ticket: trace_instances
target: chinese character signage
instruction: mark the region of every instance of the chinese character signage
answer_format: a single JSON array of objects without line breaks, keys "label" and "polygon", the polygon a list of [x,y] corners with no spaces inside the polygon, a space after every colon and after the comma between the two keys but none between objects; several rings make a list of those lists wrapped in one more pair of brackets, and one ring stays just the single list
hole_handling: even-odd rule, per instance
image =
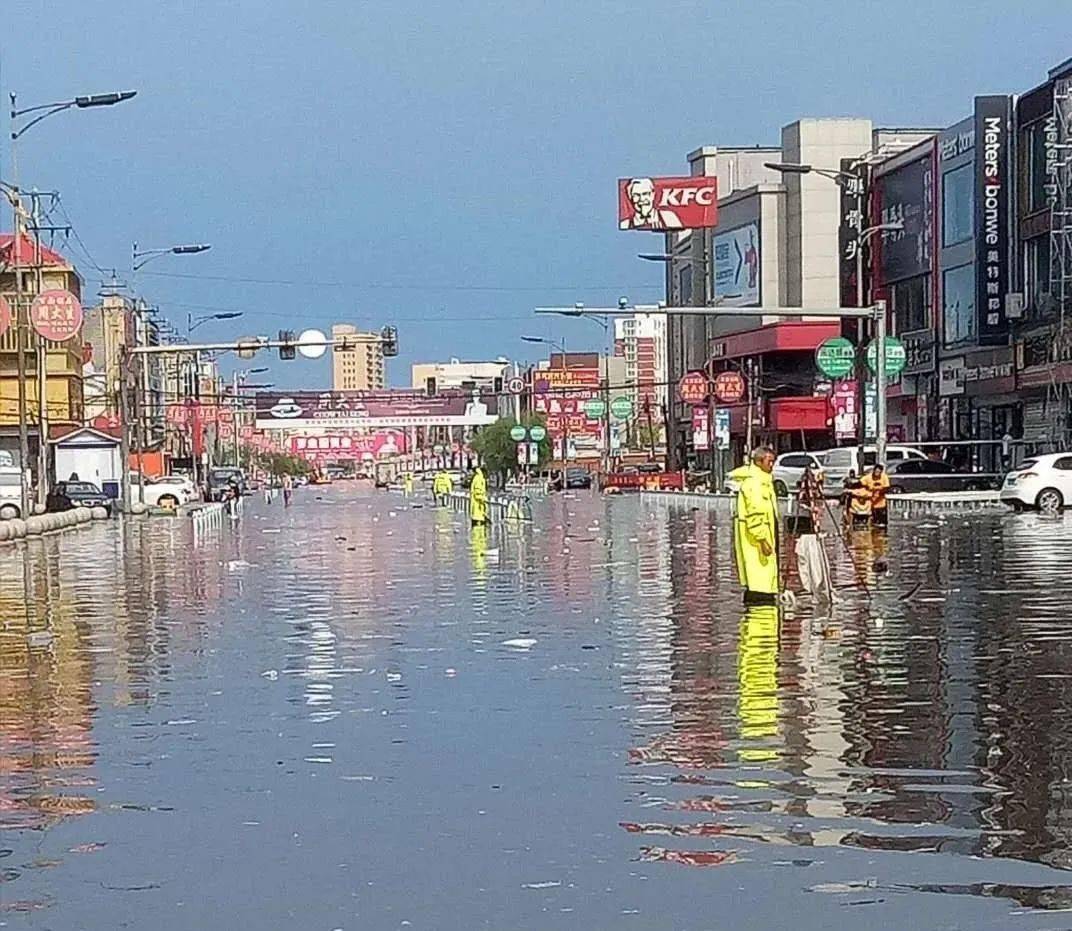
[{"label": "chinese character signage", "polygon": [[81,304],[75,295],[65,290],[57,289],[43,292],[33,300],[30,310],[30,319],[34,331],[45,340],[56,342],[63,342],[75,336],[81,328],[83,317]]},{"label": "chinese character signage", "polygon": [[688,372],[680,379],[678,385],[678,396],[680,401],[687,405],[700,405],[706,402],[708,391],[708,377],[702,372]]},{"label": "chinese character signage", "polygon": [[868,223],[864,222],[868,207],[866,177],[860,174],[869,170],[866,166],[857,166],[854,159],[841,159],[840,170],[845,176],[840,184],[839,251],[840,294],[842,306],[857,306],[858,301],[857,286],[857,265],[860,247],[859,236]]},{"label": "chinese character signage", "polygon": [[717,179],[712,176],[691,176],[687,177],[636,177],[619,179],[619,229],[626,230],[659,231],[715,227],[717,223]]},{"label": "chinese character signage", "polygon": [[369,391],[295,391],[285,394],[275,392],[259,393],[256,398],[256,428],[261,429],[288,430],[297,431],[311,428],[330,429],[374,429],[408,427],[447,426],[471,427],[489,425],[497,420],[497,398],[464,391],[440,392],[436,397],[427,397],[423,390],[409,389],[385,389]]},{"label": "chinese character signage", "polygon": [[710,447],[710,437],[708,411],[706,407],[694,407],[692,411],[692,430],[693,448],[697,451],[707,451]]},{"label": "chinese character signage", "polygon": [[1010,283],[1008,226],[1009,208],[1009,132],[1011,120],[1010,98],[1006,96],[982,96],[975,99],[975,177],[976,302],[979,342],[983,344],[1005,342],[1008,325],[1004,315],[1004,299]]},{"label": "chinese character signage", "polygon": [[924,156],[883,175],[875,176],[877,224],[900,224],[901,229],[884,229],[875,238],[876,252],[880,262],[882,284],[886,284],[932,272],[935,244],[935,176],[933,143],[927,143]]}]

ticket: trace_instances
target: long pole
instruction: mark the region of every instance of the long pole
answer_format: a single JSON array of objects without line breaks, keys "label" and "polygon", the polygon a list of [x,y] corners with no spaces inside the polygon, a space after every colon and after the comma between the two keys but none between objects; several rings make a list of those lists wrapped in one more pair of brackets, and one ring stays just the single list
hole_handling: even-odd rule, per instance
[{"label": "long pole", "polygon": [[888,406],[886,387],[886,362],[885,358],[887,327],[886,308],[885,301],[876,301],[875,327],[876,331],[876,362],[875,369],[876,391],[876,462],[884,464],[886,455]]},{"label": "long pole", "polygon": [[29,442],[28,421],[26,341],[29,329],[28,311],[24,304],[23,296],[21,264],[23,228],[21,193],[18,184],[18,169],[15,124],[15,114],[17,110],[16,93],[11,93],[11,147],[14,229],[12,260],[15,278],[15,305],[17,365],[19,438],[21,481],[21,514],[24,518],[30,515],[31,503]]},{"label": "long pole", "polygon": [[241,468],[240,458],[239,435],[239,374],[237,370],[233,374],[233,420],[232,424],[233,436],[233,449],[235,465],[237,468]]},{"label": "long pole", "polygon": [[195,351],[193,358],[193,378],[190,384],[190,392],[194,402],[191,408],[192,421],[190,426],[191,446],[191,455],[193,479],[196,488],[200,491],[201,485],[200,453],[198,449],[198,434],[200,427],[200,351]]},{"label": "long pole", "polygon": [[[49,431],[47,369],[48,343],[42,335],[36,339],[37,359],[38,430],[39,435],[37,496],[37,508],[43,512],[45,508],[48,491],[48,435]],[[33,194],[32,199],[32,214],[34,234],[34,294],[35,298],[43,292],[43,278],[40,231],[40,204],[38,194]]]},{"label": "long pole", "polygon": [[130,495],[129,467],[130,451],[130,429],[131,425],[128,380],[130,359],[125,339],[120,342],[119,349],[118,407],[120,420],[120,454],[121,462],[120,495],[121,506],[124,513],[129,513],[131,504]]},{"label": "long pole", "polygon": [[[867,428],[866,406],[867,388],[867,367],[864,348],[866,333],[866,321],[858,318],[857,325],[856,354],[856,391],[858,460],[862,475]],[[865,201],[864,188],[864,167],[861,165],[856,200],[856,207],[860,225],[857,234],[857,246],[855,259],[856,283],[856,306],[862,309],[865,305],[866,297],[864,249],[866,244],[863,234]]]}]

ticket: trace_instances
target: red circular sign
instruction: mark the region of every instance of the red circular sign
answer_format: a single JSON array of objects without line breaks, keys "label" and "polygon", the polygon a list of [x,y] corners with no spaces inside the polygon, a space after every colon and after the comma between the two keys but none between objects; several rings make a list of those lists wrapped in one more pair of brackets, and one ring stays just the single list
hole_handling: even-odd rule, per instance
[{"label": "red circular sign", "polygon": [[721,403],[734,404],[739,402],[744,398],[746,389],[745,380],[739,372],[733,371],[724,371],[715,378],[714,391],[716,397]]},{"label": "red circular sign", "polygon": [[30,319],[34,331],[44,339],[55,342],[63,342],[77,335],[82,325],[83,317],[81,304],[73,294],[66,290],[56,289],[43,292],[33,300],[30,310]]},{"label": "red circular sign", "polygon": [[10,327],[13,318],[10,306],[4,298],[0,295],[0,338],[4,335]]},{"label": "red circular sign", "polygon": [[678,397],[684,404],[699,405],[706,402],[708,390],[708,378],[703,372],[690,372],[681,377],[678,384]]}]

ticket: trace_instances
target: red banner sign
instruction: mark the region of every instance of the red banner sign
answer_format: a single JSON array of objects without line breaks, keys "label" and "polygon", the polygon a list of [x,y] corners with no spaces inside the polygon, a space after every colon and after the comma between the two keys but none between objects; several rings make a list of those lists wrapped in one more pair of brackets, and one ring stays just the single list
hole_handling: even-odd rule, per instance
[{"label": "red banner sign", "polygon": [[691,176],[687,177],[639,177],[619,179],[619,228],[623,230],[657,231],[716,227],[717,223],[717,179],[712,176]]},{"label": "red banner sign", "polygon": [[743,376],[735,371],[724,371],[717,376],[714,383],[714,390],[715,396],[722,404],[735,404],[741,401],[745,396],[746,386]]},{"label": "red banner sign", "polygon": [[367,435],[357,436],[346,434],[301,435],[289,437],[291,453],[311,461],[365,460],[406,453],[406,437],[403,431],[386,430]]},{"label": "red banner sign", "polygon": [[31,324],[36,333],[47,341],[62,342],[75,336],[80,330],[83,319],[82,307],[75,295],[65,290],[57,289],[43,292],[32,301],[30,312]]},{"label": "red banner sign", "polygon": [[680,379],[678,385],[678,396],[681,402],[690,405],[700,405],[706,402],[708,390],[708,378],[703,372],[688,372]]},{"label": "red banner sign", "polygon": [[0,295],[0,338],[4,335],[11,326],[13,319],[13,315],[10,306],[4,298]]}]

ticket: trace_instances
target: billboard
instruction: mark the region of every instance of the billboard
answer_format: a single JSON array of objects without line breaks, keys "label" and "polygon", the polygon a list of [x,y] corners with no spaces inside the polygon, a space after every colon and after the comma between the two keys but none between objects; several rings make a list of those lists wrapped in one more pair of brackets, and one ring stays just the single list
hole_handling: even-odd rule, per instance
[{"label": "billboard", "polygon": [[717,225],[717,178],[712,176],[689,176],[685,177],[643,177],[623,178],[618,180],[618,210],[619,228],[623,230],[661,231],[683,229],[709,228]]},{"label": "billboard", "polygon": [[729,306],[748,306],[760,304],[760,243],[758,222],[750,224],[713,236],[713,252],[714,296],[724,298],[722,304]]},{"label": "billboard", "polygon": [[294,435],[289,438],[289,447],[292,454],[316,463],[351,460],[368,460],[406,453],[406,437],[404,431],[384,430],[366,435],[353,435],[345,433],[332,433],[317,435]]},{"label": "billboard", "polygon": [[442,426],[476,427],[489,425],[497,420],[497,398],[492,395],[481,396],[470,392],[446,392],[429,398],[424,391],[405,389],[363,391],[324,391],[259,392],[255,399],[257,429],[298,431],[311,429],[342,430]]},{"label": "billboard", "polygon": [[976,295],[977,331],[980,343],[1002,343],[1006,340],[1007,324],[1003,309],[1005,296],[1011,285],[1009,262],[1009,155],[1011,112],[1011,99],[1006,96],[993,95],[975,97],[975,178]]},{"label": "billboard", "polygon": [[902,223],[902,229],[882,230],[877,244],[882,283],[886,284],[932,272],[935,252],[935,173],[932,147],[928,147],[924,156],[875,179],[874,186],[876,193],[879,224]]},{"label": "billboard", "polygon": [[601,398],[600,375],[598,367],[567,367],[569,368],[536,370],[533,374],[533,411],[544,418],[546,428],[554,440],[566,436],[574,438],[585,436],[594,441],[602,437],[602,423],[600,419],[589,418],[585,412],[585,405],[588,401]]}]

